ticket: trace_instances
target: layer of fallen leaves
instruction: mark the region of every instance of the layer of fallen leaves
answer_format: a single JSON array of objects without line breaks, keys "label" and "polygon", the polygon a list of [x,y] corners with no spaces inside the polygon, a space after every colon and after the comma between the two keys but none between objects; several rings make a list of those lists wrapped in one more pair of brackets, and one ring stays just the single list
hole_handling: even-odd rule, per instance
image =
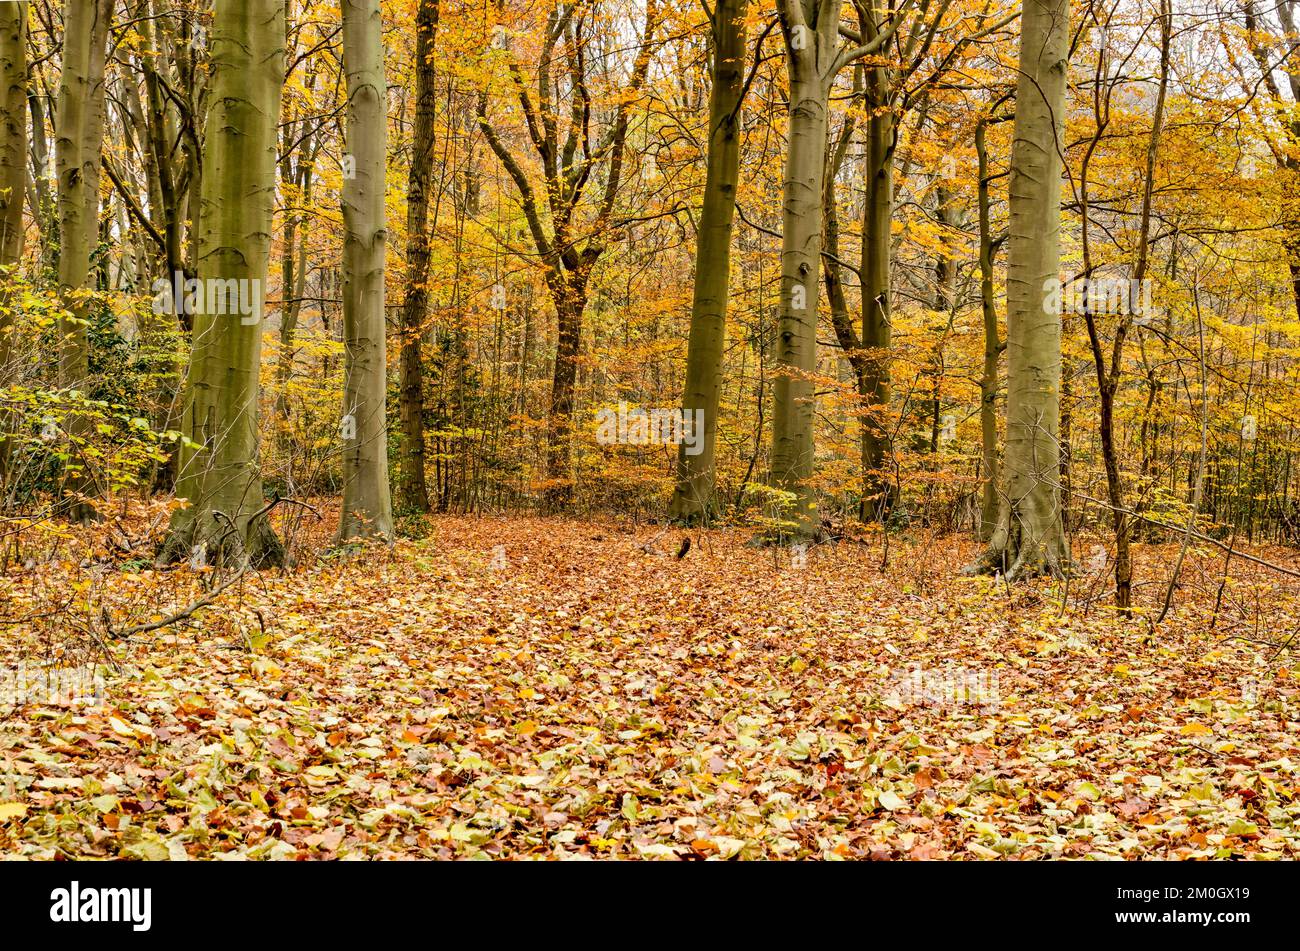
[{"label": "layer of fallen leaves", "polygon": [[[276,859],[435,857],[804,858],[1293,858],[1300,850],[1300,817],[1294,656],[1282,645],[1296,624],[1292,587],[1257,566],[1239,566],[1220,596],[1221,556],[1194,552],[1172,616],[1158,626],[1104,609],[1105,578],[1016,586],[957,576],[976,549],[962,540],[893,540],[882,572],[880,539],[815,547],[804,554],[750,547],[744,532],[704,532],[678,561],[680,533],[561,521],[440,518],[425,538],[323,559],[293,572],[251,575],[189,621],[125,642],[99,642],[92,613],[116,630],[190,603],[202,577],[188,569],[161,574],[125,558],[69,594],[69,618],[81,603],[86,621],[63,632],[107,671],[103,703],[74,707],[27,702],[0,712],[0,851],[13,856]],[[48,586],[57,564],[14,569],[3,584],[4,617],[38,618],[8,627],[3,662],[63,652]],[[1156,604],[1173,549],[1150,547],[1139,553],[1146,600]],[[975,680],[984,692],[975,699],[915,687]]]}]

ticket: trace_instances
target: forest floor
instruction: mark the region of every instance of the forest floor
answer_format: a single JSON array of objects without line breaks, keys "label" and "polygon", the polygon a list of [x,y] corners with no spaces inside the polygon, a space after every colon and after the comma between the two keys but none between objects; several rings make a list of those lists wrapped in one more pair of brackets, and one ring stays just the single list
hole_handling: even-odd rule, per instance
[{"label": "forest floor", "polygon": [[[1300,854],[1300,764],[1295,654],[1279,647],[1300,623],[1293,580],[1235,560],[1214,629],[1208,627],[1224,559],[1213,549],[1190,556],[1172,614],[1157,627],[1107,610],[1100,569],[1065,593],[1051,581],[1013,587],[957,575],[977,549],[966,539],[894,540],[884,572],[880,539],[814,547],[802,567],[787,552],[749,548],[744,530],[698,533],[688,555],[675,559],[682,533],[608,523],[447,517],[430,520],[431,536],[353,555],[321,558],[292,572],[250,574],[188,620],[105,646],[114,661],[100,701],[81,706],[0,700],[0,853],[9,856],[320,859],[341,857],[904,858],[1293,858]],[[113,565],[73,582],[73,561],[12,568],[0,585],[0,616],[8,619],[0,663],[77,660],[75,645],[98,645],[97,622],[119,630],[184,607],[199,592],[199,572],[157,573],[119,553]],[[1177,546],[1141,546],[1137,564],[1144,599],[1156,602]]]}]

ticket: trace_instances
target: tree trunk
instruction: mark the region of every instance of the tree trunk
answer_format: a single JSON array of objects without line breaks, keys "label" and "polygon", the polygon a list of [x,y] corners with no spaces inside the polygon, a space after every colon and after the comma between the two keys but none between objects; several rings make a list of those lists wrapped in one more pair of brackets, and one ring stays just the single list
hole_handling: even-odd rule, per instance
[{"label": "tree trunk", "polygon": [[58,181],[50,177],[50,144],[46,135],[46,110],[43,97],[33,84],[28,94],[28,107],[30,118],[30,152],[32,175],[32,205],[39,232],[41,245],[38,272],[42,277],[52,274],[57,268],[58,220],[57,200],[55,196]]},{"label": "tree trunk", "polygon": [[[140,138],[144,148],[146,172],[150,180],[150,201],[154,219],[161,214],[164,243],[164,279],[172,289],[170,313],[156,314],[152,330],[155,351],[161,370],[157,375],[157,428],[165,432],[178,430],[180,425],[180,404],[178,396],[182,381],[182,354],[174,336],[179,331],[187,335],[191,330],[188,315],[177,299],[176,290],[180,279],[192,277],[192,263],[185,260],[186,201],[192,182],[181,183],[171,147],[179,133],[176,106],[167,97],[155,64],[166,55],[167,34],[158,15],[158,0],[152,0],[148,8],[152,14],[151,21],[140,29],[141,54],[139,58],[145,93],[144,102],[134,95],[143,128]],[[167,461],[156,468],[153,480],[154,491],[170,492],[174,489],[178,462],[176,447],[170,444]]]},{"label": "tree trunk", "polygon": [[861,460],[864,486],[859,515],[864,521],[885,520],[896,501],[895,485],[884,470],[890,441],[883,412],[890,402],[891,294],[892,221],[895,130],[887,77],[882,69],[869,69],[865,101],[870,112],[867,130],[866,176],[861,253],[862,294],[861,299],[862,340],[866,370],[858,385],[865,412],[861,433]]},{"label": "tree trunk", "polygon": [[980,410],[982,456],[982,488],[978,537],[982,541],[990,541],[995,530],[998,512],[999,460],[998,456],[996,411],[999,359],[1003,347],[1000,337],[994,287],[994,263],[995,245],[991,229],[990,175],[986,139],[987,122],[981,120],[976,126],[975,139],[978,163],[977,194],[980,238],[979,251],[980,287],[984,337],[983,363],[980,384],[981,403]]},{"label": "tree trunk", "polygon": [[[512,59],[508,66],[528,128],[529,139],[543,168],[545,205],[549,212],[549,235],[537,193],[524,168],[488,118],[488,91],[479,93],[478,127],[514,183],[557,315],[558,330],[547,445],[545,501],[550,509],[566,505],[573,497],[572,446],[574,397],[583,318],[591,272],[607,248],[614,209],[619,192],[632,104],[637,100],[647,78],[660,9],[656,0],[646,3],[643,37],[619,104],[597,150],[578,150],[578,140],[589,136],[590,103],[587,98],[586,59],[582,54],[586,19],[577,5],[560,5],[551,9],[536,67],[537,102],[525,83],[520,65]],[[598,166],[603,170],[603,188],[581,246],[575,231],[575,214]],[[569,79],[561,84],[554,77],[556,47],[564,37]],[[556,118],[568,97],[570,120],[562,137]]]},{"label": "tree trunk", "polygon": [[1010,579],[1047,572],[1061,574],[1069,558],[1061,520],[1058,485],[1060,453],[1058,438],[1061,364],[1061,327],[1058,289],[1061,161],[1060,136],[1068,60],[1069,5],[1065,0],[1024,0],[1010,182],[1010,222],[1008,248],[1008,339],[1007,440],[1004,468],[1005,485],[997,523],[986,551],[972,570],[1001,571]]},{"label": "tree trunk", "polygon": [[[0,387],[11,385],[17,378],[17,369],[14,365],[13,312],[10,303],[12,274],[22,256],[24,236],[23,210],[26,191],[27,155],[27,94],[28,74],[26,52],[27,30],[27,2],[0,4]],[[12,418],[2,418],[0,422],[0,476],[6,471],[11,447],[7,435],[12,429]]]},{"label": "tree trunk", "polygon": [[164,38],[158,20],[154,20],[143,27],[141,65],[148,109],[148,151],[158,190],[159,207],[155,214],[161,213],[166,247],[166,280],[174,281],[176,273],[184,273],[184,196],[178,192],[172,157],[172,146],[177,134],[176,124],[155,64],[155,56],[165,56]]},{"label": "tree trunk", "polygon": [[708,520],[715,511],[715,454],[729,285],[732,228],[739,177],[740,142],[739,120],[744,86],[746,0],[719,0],[714,12],[712,80],[709,114],[709,140],[705,189],[699,225],[686,377],[682,407],[695,420],[697,453],[689,454],[686,440],[679,445],[676,488],[667,513],[671,519],[693,525]]},{"label": "tree trunk", "polygon": [[557,342],[548,419],[546,503],[551,510],[558,510],[571,503],[573,496],[571,465],[572,451],[572,418],[574,409],[578,358],[580,354],[582,321],[587,301],[586,271],[576,272],[549,273],[548,278],[557,313]]},{"label": "tree trunk", "polygon": [[[1095,317],[1089,309],[1085,316],[1099,389],[1099,433],[1116,544],[1115,564],[1116,606],[1122,613],[1131,610],[1132,573],[1131,544],[1132,524],[1127,514],[1114,425],[1114,405],[1123,369],[1123,351],[1133,314],[1127,313],[1121,316],[1113,338],[1109,370],[1106,365]],[[1167,92],[1172,13],[1167,3],[1161,3],[1161,70],[1151,135],[1148,142],[1137,255],[1133,276],[1134,286],[1139,288],[1148,270],[1154,181]],[[1086,167],[1081,185],[1087,189]],[[1085,229],[1087,224],[1085,200]]]},{"label": "tree trunk", "polygon": [[[1278,19],[1282,35],[1275,35],[1267,18],[1261,20],[1255,3],[1248,0],[1243,5],[1248,45],[1260,69],[1261,78],[1275,105],[1276,117],[1283,126],[1290,142],[1274,149],[1281,170],[1294,176],[1300,174],[1300,156],[1295,155],[1294,144],[1300,137],[1300,114],[1295,106],[1300,100],[1300,70],[1294,68],[1294,46],[1289,54],[1276,63],[1274,53],[1257,38],[1261,34],[1271,35],[1281,45],[1291,45],[1285,37],[1296,35],[1297,22],[1293,10],[1294,0],[1285,0],[1271,7]],[[1283,227],[1282,244],[1287,254],[1293,302],[1298,317],[1300,317],[1300,226],[1293,215]],[[1291,104],[1287,104],[1281,93],[1275,74],[1279,70],[1286,76],[1291,93]],[[1247,89],[1248,96],[1254,93]]]},{"label": "tree trunk", "polygon": [[815,19],[806,13],[786,26],[787,68],[790,90],[788,151],[784,177],[781,296],[775,353],[778,374],[773,386],[772,484],[793,498],[791,508],[783,514],[784,535],[795,538],[813,538],[821,533],[815,495],[810,480],[814,473],[815,388],[812,376],[816,369],[818,306],[829,88],[833,75],[840,3],[823,1]]},{"label": "tree trunk", "polygon": [[285,208],[281,254],[281,282],[283,303],[281,308],[279,354],[276,371],[277,398],[276,403],[280,439],[286,458],[289,485],[293,485],[293,437],[289,391],[293,380],[298,325],[306,292],[309,263],[309,243],[303,228],[306,209],[311,207],[316,159],[321,140],[311,133],[299,148],[300,156],[297,166],[292,163],[292,153],[286,155],[281,164],[281,182],[286,194],[296,195],[297,209]]},{"label": "tree trunk", "polygon": [[[823,218],[823,271],[832,324],[837,340],[853,373],[860,400],[859,419],[863,440],[871,423],[868,417],[869,407],[866,396],[869,375],[872,371],[857,328],[849,312],[842,271],[846,268],[853,271],[861,286],[862,271],[846,264],[841,260],[839,214],[836,198],[836,183],[856,130],[856,118],[852,112],[846,115],[837,141],[828,159],[824,185]],[[860,91],[863,69],[855,69],[854,84],[855,93]],[[867,494],[867,480],[870,474],[863,472],[863,499]]]},{"label": "tree trunk", "polygon": [[[27,2],[0,4],[0,268],[13,268],[21,257],[24,240],[23,214],[26,185],[27,154],[27,89],[28,77],[26,53],[27,25]],[[7,321],[12,318],[6,309],[0,309],[0,329],[0,347],[6,347],[8,342]],[[0,361],[0,368],[8,364],[5,359]]]},{"label": "tree trunk", "polygon": [[[284,75],[285,21],[283,0],[216,0],[211,51],[213,105],[204,146],[199,231],[198,279],[201,290],[193,319],[194,337],[183,409],[183,430],[191,443],[181,449],[177,495],[189,500],[189,507],[175,513],[160,559],[167,562],[187,558],[212,564],[259,567],[284,563],[284,550],[266,518],[259,464],[259,378],[263,306],[274,212],[277,132]],[[233,294],[239,306],[229,306]]]},{"label": "tree trunk", "polygon": [[[950,249],[944,246],[937,255],[934,267],[935,290],[932,307],[937,334],[931,364],[930,396],[931,412],[930,440],[928,450],[931,456],[937,455],[941,441],[943,386],[946,374],[946,362],[944,348],[946,337],[955,317],[954,311],[956,263]],[[950,207],[951,193],[941,184],[935,187],[936,206],[934,212],[935,223],[945,230],[959,225]]]},{"label": "tree trunk", "polygon": [[343,51],[348,93],[347,150],[355,162],[355,173],[344,179],[342,199],[344,224],[343,293],[344,336],[346,356],[343,437],[343,496],[338,542],[371,536],[391,540],[393,528],[387,463],[385,289],[386,216],[385,211],[387,96],[383,62],[382,21],[379,0],[343,0]]},{"label": "tree trunk", "polygon": [[97,124],[97,87],[102,89],[112,0],[68,0],[64,16],[65,34],[55,142],[60,234],[58,261],[58,279],[68,317],[60,321],[60,381],[65,387],[83,386],[89,373],[89,345],[84,321],[90,311],[85,291],[91,289],[90,257],[98,235],[97,215],[90,215],[92,200],[97,209],[98,195],[91,196],[92,183],[97,182],[103,124]]},{"label": "tree trunk", "polygon": [[425,453],[422,342],[429,298],[427,285],[430,259],[428,221],[436,107],[435,74],[433,60],[439,16],[439,0],[420,0],[416,20],[416,109],[407,193],[407,270],[402,311],[400,362],[399,407],[401,434],[399,460],[398,505],[404,511],[428,512],[429,504],[425,468]]},{"label": "tree trunk", "polygon": [[[59,380],[64,388],[84,391],[89,377],[88,319],[92,311],[90,294],[96,281],[89,264],[98,236],[98,185],[103,126],[103,103],[107,44],[113,0],[68,0],[64,15],[65,36],[59,89],[55,152],[59,238],[57,277],[65,313],[59,320]],[[93,518],[93,510],[84,499],[99,493],[96,476],[81,460],[71,463],[64,489],[72,498],[66,511],[77,522]],[[65,423],[74,444],[85,439],[90,423],[84,415],[74,413]]]}]

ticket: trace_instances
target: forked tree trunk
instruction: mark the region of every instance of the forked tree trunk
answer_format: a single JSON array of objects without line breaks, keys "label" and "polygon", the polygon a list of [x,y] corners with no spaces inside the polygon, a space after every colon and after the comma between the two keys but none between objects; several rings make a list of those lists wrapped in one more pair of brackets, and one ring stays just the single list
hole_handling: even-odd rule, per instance
[{"label": "forked tree trunk", "polygon": [[[552,510],[569,504],[574,494],[573,449],[574,390],[581,347],[582,322],[592,270],[605,252],[619,191],[632,106],[646,83],[660,11],[657,0],[645,4],[645,24],[641,43],[611,123],[595,150],[579,149],[578,144],[590,134],[584,33],[588,22],[585,9],[576,4],[561,4],[550,9],[536,68],[536,102],[519,63],[511,59],[508,67],[528,129],[530,142],[542,164],[544,185],[539,195],[520,162],[488,118],[488,91],[479,93],[478,126],[515,185],[557,317],[557,338],[547,435],[545,503]],[[603,177],[603,187],[591,221],[578,228],[576,216],[588,187]],[[557,44],[564,38],[569,77],[561,82],[555,76]],[[555,117],[566,109],[559,103],[568,98],[570,120],[559,122]],[[549,226],[542,213],[543,202],[549,215]],[[578,240],[579,229],[588,236]]]},{"label": "forked tree trunk", "polygon": [[1069,6],[1067,0],[1024,0],[1010,182],[1010,217],[1007,278],[1008,334],[1007,443],[1003,470],[1005,482],[996,525],[987,549],[971,570],[1002,571],[1009,579],[1041,573],[1062,573],[1069,559],[1062,525],[1058,484],[1060,455],[1058,439],[1061,365],[1061,327],[1058,289],[1061,164],[1060,136],[1068,61]]},{"label": "forked tree trunk", "polygon": [[[261,567],[283,563],[284,550],[266,517],[259,463],[259,378],[264,294],[275,203],[277,132],[284,75],[285,22],[283,0],[216,0],[211,48],[212,106],[204,146],[199,235],[198,278],[202,291],[193,320],[193,344],[184,399],[183,430],[190,443],[181,447],[177,494],[191,504],[176,513],[159,559],[167,562],[187,558],[212,564]],[[240,307],[230,306],[230,294],[238,294]]]},{"label": "forked tree trunk", "polygon": [[354,174],[344,180],[342,198],[344,226],[343,288],[344,343],[346,360],[343,429],[343,496],[338,542],[371,536],[391,540],[393,530],[387,459],[385,283],[386,229],[385,200],[387,97],[383,60],[382,22],[379,0],[343,0],[343,52],[348,94],[347,151],[355,163]]},{"label": "forked tree trunk", "polygon": [[[810,482],[815,466],[815,391],[813,375],[816,371],[819,275],[821,268],[829,95],[839,69],[886,47],[908,15],[894,10],[887,26],[866,30],[849,45],[841,47],[840,0],[777,0],[786,43],[790,102],[789,134],[783,205],[782,294],[775,353],[778,371],[773,391],[772,483],[793,501],[783,518],[782,534],[786,539],[813,538],[821,534],[815,492]],[[864,311],[868,316],[859,355],[873,358],[868,368],[855,356],[860,389],[868,399],[888,399],[888,378],[879,361],[878,341],[888,346],[888,275],[890,195],[886,202],[877,201],[864,225],[862,281]],[[875,115],[871,138],[882,150],[876,156],[888,192],[893,143],[892,125]],[[868,246],[872,227],[884,235],[884,247]],[[842,346],[853,336],[840,320],[836,330]],[[883,79],[878,94],[888,98]],[[864,418],[864,451],[868,426]],[[867,267],[875,269],[868,283]]]},{"label": "forked tree trunk", "polygon": [[695,452],[685,439],[679,446],[676,487],[668,511],[670,519],[688,524],[706,522],[715,511],[715,454],[729,285],[731,240],[740,162],[740,113],[744,88],[746,0],[719,0],[713,15],[712,36],[713,54],[709,116],[709,140],[705,188],[699,224],[683,411],[695,414]]},{"label": "forked tree trunk", "polygon": [[422,343],[429,296],[427,287],[430,257],[428,214],[430,201],[429,189],[433,157],[436,105],[435,76],[433,60],[439,16],[439,0],[420,0],[416,18],[416,108],[407,191],[407,269],[401,323],[399,406],[401,437],[398,460],[398,503],[401,510],[423,512],[429,511],[425,464],[425,454]]}]

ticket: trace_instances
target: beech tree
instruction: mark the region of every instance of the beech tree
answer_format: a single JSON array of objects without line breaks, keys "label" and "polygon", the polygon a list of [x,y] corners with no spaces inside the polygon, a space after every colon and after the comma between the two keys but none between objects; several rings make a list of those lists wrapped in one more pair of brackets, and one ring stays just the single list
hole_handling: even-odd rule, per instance
[{"label": "beech tree", "polygon": [[[891,401],[892,285],[894,242],[895,167],[900,124],[907,113],[923,100],[967,46],[1009,24],[1015,14],[987,25],[977,20],[977,28],[950,41],[936,62],[929,58],[943,29],[962,26],[957,17],[948,18],[951,0],[936,5],[924,4],[909,13],[907,8],[887,14],[899,22],[888,45],[891,56],[882,55],[855,68],[853,100],[862,113],[864,129],[859,186],[863,192],[858,265],[850,266],[841,257],[835,185],[859,125],[856,112],[847,115],[829,161],[824,196],[827,246],[823,264],[835,336],[853,370],[859,395],[862,489],[858,515],[865,521],[883,521],[894,505],[897,488],[886,467],[891,442],[888,409]],[[841,26],[841,33],[856,41],[877,39],[890,23],[885,12],[856,3],[857,29]],[[846,269],[858,278],[860,322],[855,326],[850,316],[844,276]],[[935,298],[944,299],[948,289],[939,287]],[[943,218],[944,209],[937,208],[936,217]]]},{"label": "beech tree", "polygon": [[[21,258],[25,234],[23,215],[27,175],[27,2],[0,4],[0,281],[8,281]],[[13,323],[6,295],[0,295],[0,376],[1,380],[8,375],[12,342],[10,338]]]},{"label": "beech tree", "polygon": [[[1258,69],[1259,80],[1269,93],[1282,135],[1267,143],[1282,175],[1300,176],[1300,157],[1295,149],[1300,139],[1300,68],[1295,58],[1297,28],[1300,22],[1296,0],[1280,0],[1270,7],[1279,22],[1275,27],[1252,0],[1242,3],[1248,47]],[[1300,217],[1293,214],[1287,223],[1286,247],[1295,313],[1300,318]],[[1276,75],[1279,71],[1285,76],[1289,98],[1282,93]],[[1242,77],[1242,84],[1248,98],[1253,96],[1252,82]],[[1272,46],[1284,49],[1282,56],[1273,52]]]},{"label": "beech tree", "polygon": [[[282,563],[285,552],[267,517],[259,460],[259,381],[264,294],[274,216],[278,121],[284,76],[285,10],[282,0],[216,0],[211,45],[213,104],[204,141],[197,272],[200,289],[192,317],[193,343],[183,401],[182,423],[187,442],[179,449],[177,495],[190,503],[175,514],[160,556],[165,562],[187,558],[212,564],[267,566]],[[230,294],[238,294],[241,306],[232,307]]]},{"label": "beech tree", "polygon": [[[27,175],[27,2],[0,5],[0,387],[10,384],[16,376],[13,358],[15,350],[14,327],[10,285],[22,257],[25,233],[23,214]],[[11,446],[8,436],[14,421],[6,413],[0,420],[0,474],[6,469]]]},{"label": "beech tree", "polygon": [[1061,451],[1058,439],[1061,371],[1061,318],[1058,294],[1054,303],[1053,288],[1059,288],[1060,240],[1061,139],[1068,65],[1069,7],[1067,0],[1023,0],[1019,64],[1010,177],[1010,222],[1007,246],[1007,354],[1006,445],[998,519],[987,549],[973,568],[983,571],[1002,571],[1009,579],[1046,572],[1061,573],[1068,563],[1068,551],[1062,524],[1058,478]]},{"label": "beech tree", "polygon": [[817,353],[817,325],[830,90],[840,70],[855,59],[875,53],[887,44],[913,5],[906,0],[894,17],[871,38],[856,37],[840,43],[840,0],[777,0],[785,43],[789,96],[789,134],[783,193],[780,314],[776,342],[777,377],[774,384],[771,465],[773,485],[792,498],[788,535],[792,538],[817,536],[820,528],[814,493],[808,483],[814,471],[814,437],[815,401],[813,379]]},{"label": "beech tree", "polygon": [[748,0],[719,0],[715,9],[704,8],[709,17],[712,52],[705,184],[699,221],[687,363],[682,408],[703,427],[698,451],[692,453],[684,441],[679,447],[676,486],[669,507],[669,517],[688,524],[706,521],[714,509],[715,450],[730,274],[732,231],[740,164],[740,122],[745,76],[745,18]]},{"label": "beech tree", "polygon": [[[0,276],[6,276],[19,262],[24,244],[23,208],[26,187],[27,135],[27,2],[0,4],[0,270]],[[0,347],[5,347],[8,331],[6,325],[0,325]],[[0,367],[8,362],[0,350]]]},{"label": "beech tree", "polygon": [[422,342],[428,312],[430,176],[432,172],[436,107],[434,56],[439,16],[439,0],[420,0],[416,15],[415,76],[416,103],[407,189],[407,223],[406,272],[401,327],[399,398],[401,437],[398,461],[399,476],[398,493],[400,507],[408,511],[428,511],[429,505],[425,467],[425,454]]},{"label": "beech tree", "polygon": [[987,142],[987,132],[990,125],[1007,121],[1012,117],[996,112],[1009,96],[1009,92],[994,101],[988,113],[977,118],[974,135],[974,142],[977,155],[977,212],[979,232],[978,260],[983,348],[980,381],[981,489],[979,522],[975,533],[980,541],[990,541],[996,529],[999,506],[1000,465],[996,406],[999,390],[999,363],[1006,343],[1001,339],[995,289],[995,258],[998,247],[1005,242],[1005,235],[994,236],[992,226],[991,184],[993,179]]},{"label": "beech tree", "polygon": [[346,362],[343,413],[343,494],[339,541],[365,537],[392,538],[392,516],[389,484],[386,412],[386,337],[385,314],[387,93],[383,56],[382,22],[379,0],[343,0],[343,51],[348,90],[347,149],[352,160],[343,187],[344,245],[343,282],[344,341]]},{"label": "beech tree", "polygon": [[[597,4],[561,2],[549,10],[541,39],[541,53],[527,82],[524,69],[503,41],[507,72],[527,127],[528,140],[539,162],[543,186],[540,200],[526,167],[489,116],[489,96],[486,90],[479,96],[478,123],[493,153],[499,158],[515,188],[557,317],[556,350],[547,427],[546,499],[553,508],[572,499],[572,428],[583,319],[593,269],[607,249],[622,176],[631,108],[646,81],[659,17],[658,2],[648,0],[638,48],[604,133],[597,137],[591,132],[591,68],[585,49]],[[603,177],[603,182],[584,222],[585,195]]]},{"label": "beech tree", "polygon": [[[60,381],[67,390],[83,391],[88,381],[90,361],[88,333],[94,277],[90,267],[92,249],[99,235],[99,177],[104,121],[105,75],[108,37],[114,0],[68,0],[64,12],[64,48],[58,91],[55,142],[58,224],[58,278],[64,312],[59,321],[60,349],[59,355]],[[74,444],[66,490],[73,496],[68,505],[73,518],[84,521],[94,516],[86,497],[98,494],[95,472],[76,450],[76,444],[86,437],[88,424],[84,414],[74,413],[64,423]]]},{"label": "beech tree", "polygon": [[[392,114],[385,118],[356,64],[375,50],[355,47],[359,10],[304,0],[285,3],[284,100],[278,117],[257,98],[273,79],[257,49],[239,66],[222,5],[215,39],[207,0],[44,1],[2,7],[3,134],[0,266],[13,268],[1,321],[18,329],[2,413],[14,421],[31,405],[41,424],[12,427],[0,498],[39,498],[61,517],[83,496],[87,514],[124,490],[170,494],[181,465],[202,531],[179,515],[167,557],[252,559],[269,497],[346,497],[339,540],[386,535],[377,327],[383,246],[397,242],[390,267],[393,428],[387,433],[398,508],[483,511],[560,506],[705,523],[722,508],[784,542],[816,537],[822,520],[880,519],[883,561],[901,525],[976,533],[995,546],[982,567],[1022,574],[1060,569],[1063,549],[1051,512],[1114,580],[1116,601],[1140,602],[1138,538],[1157,536],[1161,519],[1300,538],[1291,431],[1295,294],[1295,4],[1244,3],[1224,18],[1131,5],[1087,8],[1073,32],[1078,83],[1061,100],[1072,134],[1045,145],[1042,115],[1020,112],[1014,95],[1056,98],[1055,48],[1029,29],[1025,56],[1041,57],[1025,78],[1013,64],[1020,12],[966,0],[788,1],[773,18],[746,0],[655,7],[604,0],[499,1],[487,15],[433,0],[392,0],[385,71]],[[1065,261],[1080,281],[1152,284],[1160,319],[1066,303],[1057,345],[1036,303]],[[253,380],[258,317],[216,299],[246,275],[268,305],[279,346]],[[1200,307],[1211,403],[1202,480],[1192,354],[1182,344]],[[260,175],[263,122],[277,127],[275,213]],[[1056,171],[1061,170],[1059,262],[1042,243]],[[163,307],[148,290],[178,275],[203,289]],[[382,219],[379,161],[388,167],[394,218]],[[1109,29],[1110,66],[1098,70],[1096,23]],[[599,422],[616,408],[628,425],[612,436]],[[19,218],[13,189],[26,190],[31,213]],[[796,505],[789,520],[754,500]],[[261,288],[263,246],[277,259]],[[286,543],[304,538],[287,518]],[[764,479],[779,491],[746,493]]]}]

